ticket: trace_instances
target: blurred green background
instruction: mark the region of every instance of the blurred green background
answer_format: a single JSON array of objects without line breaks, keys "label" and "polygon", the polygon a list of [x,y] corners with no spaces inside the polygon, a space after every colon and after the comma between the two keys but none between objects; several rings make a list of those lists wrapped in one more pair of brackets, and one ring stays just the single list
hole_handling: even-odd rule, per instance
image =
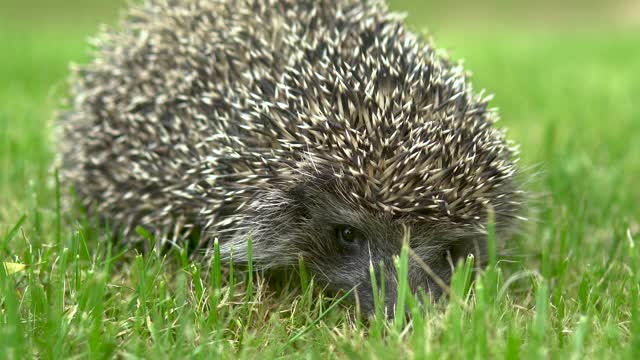
[{"label": "blurred green background", "polygon": [[[421,1],[401,0],[389,0],[390,5],[394,8],[409,13],[409,22],[435,24],[450,23],[455,27],[467,26],[471,24],[482,26],[501,24],[523,25],[529,22],[540,26],[552,23],[570,25],[581,25],[592,26],[598,23],[624,23],[639,21],[639,2],[632,0],[568,0],[563,1],[543,0],[536,1],[510,0],[483,0],[479,1],[467,0],[440,1],[428,0]],[[16,24],[35,29],[56,26],[91,27],[97,22],[109,22],[128,1],[122,0],[22,0],[2,0],[1,5],[0,22]]]}]

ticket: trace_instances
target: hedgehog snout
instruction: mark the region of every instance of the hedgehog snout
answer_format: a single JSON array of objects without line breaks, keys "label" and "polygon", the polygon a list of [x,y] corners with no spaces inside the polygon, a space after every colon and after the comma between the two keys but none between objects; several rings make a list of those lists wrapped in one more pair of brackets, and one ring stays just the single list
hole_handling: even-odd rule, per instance
[{"label": "hedgehog snout", "polygon": [[[391,320],[396,314],[396,309],[398,305],[398,294],[397,290],[400,282],[395,262],[401,251],[401,243],[399,233],[397,238],[378,237],[366,242],[367,246],[360,251],[337,256],[318,271],[331,283],[329,287],[338,290],[347,291],[354,288],[353,300],[358,305],[365,316],[370,317],[376,313],[376,305],[381,306],[385,317]],[[470,253],[474,253],[469,241],[464,241],[464,246],[458,241],[448,241],[444,244],[433,245],[426,236],[417,236],[410,251],[407,279],[409,290],[414,296],[415,301],[421,302],[425,301],[434,302],[439,300],[445,293],[445,289],[449,285],[455,265]],[[374,276],[370,276],[372,268]],[[409,305],[405,303],[405,310]]]},{"label": "hedgehog snout", "polygon": [[[382,302],[377,306],[381,306],[384,316],[388,319],[392,319],[395,313],[395,309],[397,302],[397,273],[392,261],[382,261],[382,270],[379,265],[374,267],[375,283],[375,287],[378,293],[374,293],[373,280],[370,278],[360,283],[355,290],[355,301],[365,315],[370,316],[374,315],[376,310],[376,302]],[[381,294],[382,289],[384,289],[384,294]],[[384,278],[384,286],[382,282]]]}]

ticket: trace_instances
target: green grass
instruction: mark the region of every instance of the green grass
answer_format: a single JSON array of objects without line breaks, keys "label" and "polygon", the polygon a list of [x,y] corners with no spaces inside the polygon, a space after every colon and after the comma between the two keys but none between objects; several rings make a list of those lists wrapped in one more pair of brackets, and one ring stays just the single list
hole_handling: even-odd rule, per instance
[{"label": "green grass", "polygon": [[[0,140],[0,261],[27,263],[26,271],[8,276],[0,265],[0,358],[40,357],[45,358],[177,358],[184,357],[255,358],[258,351],[267,357],[346,358],[394,358],[434,356],[446,358],[638,358],[640,351],[640,189],[637,185],[640,178],[640,50],[636,29],[574,32],[457,32],[436,28],[438,44],[451,49],[454,58],[465,58],[477,89],[485,87],[493,93],[510,137],[520,143],[528,189],[536,194],[531,204],[531,220],[509,247],[509,256],[498,259],[471,285],[471,264],[461,267],[454,277],[449,305],[420,307],[412,296],[402,290],[413,316],[409,327],[400,322],[388,324],[379,318],[367,325],[352,316],[356,309],[343,306],[339,299],[325,299],[303,266],[268,286],[263,274],[222,267],[217,261],[209,268],[186,261],[183,253],[137,255],[131,250],[110,247],[107,236],[88,226],[88,221],[58,206],[56,181],[51,168],[54,152],[51,140],[51,113],[64,96],[68,61],[86,61],[85,37],[95,30],[90,27],[56,26],[45,32],[17,26],[0,27]],[[411,253],[403,251],[397,265],[401,274]]]}]

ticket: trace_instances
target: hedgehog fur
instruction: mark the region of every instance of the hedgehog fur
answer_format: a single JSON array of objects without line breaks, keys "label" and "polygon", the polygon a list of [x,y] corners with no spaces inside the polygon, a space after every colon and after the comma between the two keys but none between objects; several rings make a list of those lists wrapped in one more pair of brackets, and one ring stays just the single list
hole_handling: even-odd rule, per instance
[{"label": "hedgehog fur", "polygon": [[[494,209],[499,240],[508,238],[518,217],[522,195],[517,184],[516,148],[494,124],[498,114],[488,106],[489,97],[474,93],[461,64],[452,62],[428,41],[404,28],[401,17],[389,11],[382,1],[334,0],[150,0],[128,11],[118,31],[105,31],[96,39],[95,61],[76,68],[72,80],[72,105],[60,116],[62,181],[74,187],[81,203],[133,242],[137,225],[145,228],[163,243],[183,246],[189,236],[198,235],[200,253],[210,253],[214,239],[219,239],[225,259],[232,250],[235,262],[246,261],[246,244],[251,236],[255,266],[265,269],[293,266],[301,256],[315,276],[331,290],[356,288],[361,307],[370,312],[372,305],[369,265],[383,262],[387,279],[395,279],[394,258],[406,238],[413,252],[434,272],[428,275],[421,264],[411,259],[409,274],[411,289],[424,288],[435,299],[442,293],[432,274],[447,283],[455,261],[473,253],[480,262],[484,260],[488,208]],[[394,286],[386,286],[389,303],[394,297]]]}]

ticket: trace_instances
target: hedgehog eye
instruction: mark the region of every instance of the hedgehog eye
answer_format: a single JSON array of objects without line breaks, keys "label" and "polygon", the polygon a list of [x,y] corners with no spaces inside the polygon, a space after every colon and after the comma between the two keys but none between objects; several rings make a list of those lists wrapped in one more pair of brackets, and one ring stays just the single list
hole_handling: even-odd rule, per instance
[{"label": "hedgehog eye", "polygon": [[359,236],[357,230],[350,226],[346,225],[340,225],[336,227],[336,236],[340,243],[345,244],[352,244],[356,241]]}]

